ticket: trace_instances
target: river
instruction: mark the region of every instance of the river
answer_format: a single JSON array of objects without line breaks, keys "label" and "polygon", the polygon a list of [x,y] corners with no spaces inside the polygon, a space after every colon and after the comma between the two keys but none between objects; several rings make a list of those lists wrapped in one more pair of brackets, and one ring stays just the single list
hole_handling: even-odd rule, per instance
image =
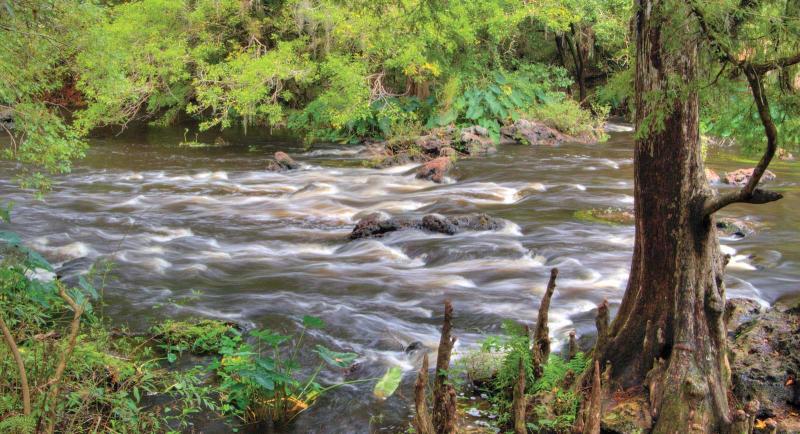
[{"label": "river", "polygon": [[[324,397],[294,423],[289,432],[350,433],[402,431],[408,424],[409,387],[415,367],[403,348],[416,340],[435,349],[444,298],[454,301],[457,351],[464,351],[488,334],[497,334],[504,319],[533,323],[551,266],[561,269],[550,313],[552,336],[561,345],[569,329],[588,334],[594,327],[593,308],[605,298],[615,310],[624,291],[633,243],[633,227],[579,221],[574,212],[595,207],[632,207],[632,138],[629,132],[612,133],[610,141],[592,146],[566,144],[558,147],[503,146],[495,156],[461,160],[445,185],[415,179],[412,165],[380,170],[365,168],[357,158],[358,147],[339,145],[304,146],[295,140],[258,133],[228,132],[223,136],[230,146],[194,148],[176,146],[184,137],[181,129],[133,129],[117,137],[93,139],[91,149],[69,175],[55,177],[54,190],[41,201],[18,189],[9,163],[0,163],[0,198],[15,201],[13,228],[69,275],[83,272],[99,258],[112,258],[117,266],[106,290],[106,313],[116,323],[143,330],[155,318],[210,317],[234,321],[248,327],[269,327],[290,332],[298,329],[303,314],[324,318],[328,328],[312,333],[309,344],[321,343],[335,350],[359,353],[360,376],[380,376],[391,364],[408,370],[400,393],[383,402],[371,397],[372,383],[342,388]],[[753,236],[722,238],[727,252],[734,254],[726,277],[728,296],[754,297],[766,304],[800,294],[800,171],[797,163],[777,162],[770,168],[779,176],[772,186],[787,196],[779,202],[760,206],[734,205],[721,214],[758,221],[759,228]],[[375,211],[396,215],[485,213],[506,220],[503,230],[445,236],[411,230],[392,233],[384,238],[350,241],[346,237],[359,217]],[[740,160],[730,149],[711,149],[707,164],[719,172],[753,165]],[[265,160],[280,149],[304,164],[302,170],[275,174],[265,170]],[[204,432],[224,432],[224,428],[210,424]],[[339,373],[328,373],[323,382],[337,381]],[[212,143],[215,135],[199,137]]]}]

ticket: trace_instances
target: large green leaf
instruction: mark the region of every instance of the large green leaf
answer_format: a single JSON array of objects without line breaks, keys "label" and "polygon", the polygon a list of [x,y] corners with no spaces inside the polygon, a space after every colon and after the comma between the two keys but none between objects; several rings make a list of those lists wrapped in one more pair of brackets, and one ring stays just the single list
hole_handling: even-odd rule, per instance
[{"label": "large green leaf", "polygon": [[315,352],[327,363],[333,366],[341,368],[349,367],[358,356],[356,353],[345,353],[335,352],[321,345],[317,345]]},{"label": "large green leaf", "polygon": [[400,367],[394,366],[389,368],[382,378],[377,383],[373,391],[374,395],[378,398],[385,399],[391,396],[395,392],[399,385],[402,378],[402,371]]}]

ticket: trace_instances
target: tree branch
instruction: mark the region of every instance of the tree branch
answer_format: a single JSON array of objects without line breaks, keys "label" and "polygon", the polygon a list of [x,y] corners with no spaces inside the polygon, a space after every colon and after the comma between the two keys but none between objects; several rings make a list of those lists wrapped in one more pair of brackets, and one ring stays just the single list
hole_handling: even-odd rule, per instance
[{"label": "tree branch", "polygon": [[706,216],[710,215],[728,205],[735,203],[743,203],[760,204],[772,202],[783,198],[779,193],[755,189],[770,163],[778,147],[778,132],[770,111],[764,85],[764,75],[773,69],[790,66],[800,62],[800,53],[763,63],[754,64],[746,60],[738,60],[719,39],[715,31],[711,29],[703,13],[694,1],[689,0],[689,4],[704,34],[717,49],[721,61],[731,63],[745,74],[762,123],[767,141],[767,146],[763,154],[746,185],[739,191],[722,195],[718,195],[706,200],[703,211]]},{"label": "tree branch", "polygon": [[30,389],[27,378],[25,365],[15,341],[11,333],[2,316],[0,316],[0,329],[17,365],[20,380],[23,403],[23,414],[28,417],[31,413],[31,408]]}]

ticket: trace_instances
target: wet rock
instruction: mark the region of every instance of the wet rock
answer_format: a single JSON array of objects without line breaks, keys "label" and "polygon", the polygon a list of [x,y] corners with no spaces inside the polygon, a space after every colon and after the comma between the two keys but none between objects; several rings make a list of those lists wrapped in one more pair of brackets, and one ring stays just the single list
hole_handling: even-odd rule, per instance
[{"label": "wet rock", "polygon": [[452,166],[452,160],[448,157],[438,157],[422,165],[417,171],[416,178],[429,180],[438,183],[443,183],[445,176]]},{"label": "wet rock", "polygon": [[720,177],[713,169],[707,168],[705,170],[705,175],[707,179],[708,182],[712,184],[719,183],[721,178]]},{"label": "wet rock", "polygon": [[456,226],[451,223],[448,219],[442,216],[434,215],[425,215],[421,221],[421,228],[429,231],[451,235],[455,234],[458,230]]},{"label": "wet rock", "polygon": [[424,153],[433,157],[441,155],[441,148],[450,147],[456,132],[455,128],[451,127],[444,127],[431,130],[428,134],[422,135],[414,140],[414,144]]},{"label": "wet rock", "polygon": [[279,151],[274,154],[274,159],[269,161],[267,166],[267,170],[272,171],[283,171],[294,170],[298,169],[302,166],[294,160],[287,154],[281,151]]},{"label": "wet rock", "polygon": [[353,239],[357,239],[382,236],[383,235],[390,232],[396,231],[402,228],[400,224],[396,219],[390,218],[385,218],[379,213],[372,213],[359,220],[348,238]]},{"label": "wet rock", "polygon": [[626,225],[634,224],[635,220],[633,209],[613,208],[606,208],[604,209],[600,209],[580,210],[575,213],[575,217],[581,220],[593,222],[609,223],[613,224]]},{"label": "wet rock", "polygon": [[501,135],[512,139],[523,144],[555,146],[568,141],[576,141],[577,139],[566,135],[538,121],[520,119],[509,125],[502,127],[500,131]]},{"label": "wet rock", "polygon": [[404,350],[405,353],[408,354],[421,350],[425,348],[425,346],[422,342],[418,341],[415,341],[408,345]]},{"label": "wet rock", "polygon": [[760,419],[776,417],[779,422],[792,412],[797,412],[800,407],[800,390],[797,385],[797,379],[800,372],[800,309],[793,308],[776,307],[755,315],[752,319],[743,323],[736,328],[730,346],[730,362],[732,373],[733,393],[740,402],[746,402],[756,399],[761,403],[761,408],[756,416]]},{"label": "wet rock", "polygon": [[718,218],[716,224],[718,232],[726,236],[732,236],[741,238],[752,235],[756,231],[757,225],[756,223],[750,220],[724,217],[726,218]]},{"label": "wet rock", "polygon": [[451,147],[447,146],[439,149],[439,156],[443,157],[447,157],[452,159],[453,157],[457,156],[458,152],[454,149]]},{"label": "wet rock", "polygon": [[[725,183],[729,184],[742,186],[747,184],[752,176],[754,168],[748,168],[746,169],[739,169],[732,172],[726,173],[724,180]],[[771,181],[776,179],[776,175],[772,172],[767,169],[762,176],[760,182]]]},{"label": "wet rock", "polygon": [[379,237],[387,233],[405,229],[417,229],[450,235],[465,231],[477,231],[496,230],[502,228],[504,224],[502,220],[496,219],[484,214],[455,217],[447,217],[431,214],[419,218],[385,217],[378,213],[373,213],[364,217],[357,223],[349,236],[351,240],[374,237]]},{"label": "wet rock", "polygon": [[734,298],[727,300],[724,319],[727,329],[730,331],[734,331],[739,328],[742,324],[752,320],[763,312],[762,306],[754,300],[745,298]]}]

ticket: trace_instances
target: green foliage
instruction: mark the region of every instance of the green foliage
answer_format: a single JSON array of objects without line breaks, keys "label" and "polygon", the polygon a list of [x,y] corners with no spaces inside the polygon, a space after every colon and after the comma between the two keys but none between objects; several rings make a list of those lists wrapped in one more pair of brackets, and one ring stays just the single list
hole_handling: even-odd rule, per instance
[{"label": "green foliage", "polygon": [[187,350],[195,354],[201,354],[218,353],[225,342],[231,341],[235,343],[241,340],[239,331],[231,324],[217,320],[206,319],[194,322],[167,320],[151,328],[152,333],[158,337],[169,358],[176,358],[174,354],[170,356],[173,352],[181,353]]},{"label": "green foliage", "polygon": [[533,64],[523,66],[513,72],[496,71],[489,80],[485,79],[476,85],[466,89],[460,94],[456,86],[462,81],[453,81],[443,94],[445,109],[442,109],[428,120],[428,126],[441,126],[453,123],[466,126],[476,124],[488,129],[496,139],[499,135],[499,129],[506,122],[517,119],[526,112],[541,105],[561,100],[564,94],[557,90],[566,87],[571,83],[564,69]]},{"label": "green foliage", "polygon": [[586,110],[582,109],[578,103],[570,99],[559,99],[533,108],[530,113],[530,117],[541,121],[550,127],[569,135],[577,137],[594,137],[600,139],[606,138],[603,128],[608,112],[608,108],[599,106],[595,107],[596,116]]},{"label": "green foliage", "polygon": [[580,397],[568,382],[568,378],[575,379],[583,373],[592,360],[583,353],[578,353],[571,361],[566,361],[559,355],[551,355],[548,360],[542,367],[542,377],[534,380],[531,356],[531,343],[525,328],[513,322],[507,321],[502,324],[506,335],[488,337],[481,343],[481,352],[493,358],[501,357],[502,361],[499,368],[486,386],[493,409],[498,414],[497,423],[500,427],[510,426],[513,419],[512,411],[513,391],[518,379],[519,371],[519,360],[522,359],[526,374],[526,394],[534,405],[533,412],[535,423],[529,423],[529,429],[534,432],[542,431],[564,433],[570,432],[577,413]]},{"label": "green foliage", "polygon": [[[324,387],[315,381],[325,363],[337,368],[349,367],[358,356],[353,353],[337,353],[317,344],[316,351],[322,360],[313,373],[304,380],[300,380],[300,366],[296,359],[306,328],[319,328],[323,325],[320,319],[312,317],[305,317],[303,331],[298,339],[293,340],[291,336],[279,334],[267,329],[254,331],[249,334],[257,340],[255,344],[227,342],[220,350],[222,357],[219,361],[212,363],[210,367],[220,379],[219,390],[222,410],[239,417],[246,422],[269,420],[279,423],[286,423],[306,409],[324,392],[341,384]],[[271,355],[263,355],[260,350],[264,345]]]}]

